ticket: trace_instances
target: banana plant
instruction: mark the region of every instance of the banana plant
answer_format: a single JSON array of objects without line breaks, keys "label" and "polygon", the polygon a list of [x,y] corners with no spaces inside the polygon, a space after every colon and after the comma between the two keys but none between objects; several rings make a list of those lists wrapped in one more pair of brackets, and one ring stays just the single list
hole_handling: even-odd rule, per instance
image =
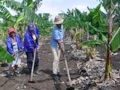
[{"label": "banana plant", "polygon": [[40,19],[39,24],[38,22],[38,26],[39,26],[41,30],[40,30],[42,35],[45,36],[49,36],[52,28],[51,28],[53,25],[52,20],[49,20],[50,14],[48,13],[43,13],[45,14],[40,14],[38,15]]},{"label": "banana plant", "polygon": [[104,42],[100,40],[86,40],[88,41],[84,41],[83,40],[82,45],[86,52],[86,57],[88,60],[93,59],[96,57],[96,51],[95,47],[98,46],[102,45]]},{"label": "banana plant", "polygon": [[14,59],[14,57],[9,54],[6,49],[4,49],[0,44],[0,62],[4,62],[11,63]]},{"label": "banana plant", "polygon": [[105,28],[106,28],[106,24],[105,19],[106,21],[105,17],[106,18],[105,14],[100,10],[101,4],[100,4],[95,8],[91,9],[87,8],[89,9],[89,14],[88,12],[87,19],[85,25],[85,30],[87,35],[87,39],[85,44],[83,41],[83,47],[87,46],[86,47],[86,52],[87,56],[90,60],[91,57],[92,59],[96,57],[96,46],[98,46],[97,42],[101,42],[100,41],[102,42],[98,44],[101,45],[99,44],[103,44],[103,40],[105,44],[106,42],[106,34],[107,32]]},{"label": "banana plant", "polygon": [[[5,41],[7,34],[7,29],[10,27],[14,27],[16,28],[18,32],[20,32],[23,37],[24,31],[25,30],[27,25],[31,22],[34,22],[41,30],[42,35],[48,34],[50,30],[49,30],[52,24],[51,20],[49,20],[49,16],[51,15],[45,15],[41,17],[40,18],[39,14],[36,14],[36,12],[39,6],[40,8],[41,4],[41,1],[43,0],[22,0],[22,2],[21,3],[15,0],[0,0],[0,19],[3,21],[0,21],[0,34],[1,32],[0,36],[2,37],[2,41],[4,39]],[[15,11],[16,13],[17,14],[13,16],[9,10],[7,9],[9,8]],[[3,60],[6,60],[4,56]]]},{"label": "banana plant", "polygon": [[86,12],[82,13],[77,9],[72,9],[74,10],[68,10],[68,12],[63,16],[65,16],[64,19],[64,23],[65,29],[70,31],[71,35],[71,40],[75,41],[76,47],[78,49],[82,48],[81,47],[81,43],[80,45],[82,38],[82,37],[84,33],[84,26],[85,28],[84,21],[85,23],[87,13]]},{"label": "banana plant", "polygon": [[115,25],[114,20],[115,12],[120,1],[118,0],[99,0],[101,1],[103,6],[106,11],[107,15],[107,22],[108,26],[107,30],[108,28],[107,36],[108,40],[107,38],[107,51],[106,60],[105,71],[105,75],[104,79],[106,80],[107,79],[111,79],[112,77],[112,67],[111,63],[112,65],[111,60],[111,51],[110,42],[112,38],[112,32],[114,31],[114,27],[113,26]]},{"label": "banana plant", "polygon": [[[18,15],[12,17],[16,17],[16,18],[13,24],[15,25],[11,25],[18,29],[23,29],[18,31],[24,31],[25,28],[28,23],[34,21],[35,23],[39,21],[40,21],[40,19],[36,13],[36,11],[41,4],[41,0],[23,0],[21,3],[17,1],[13,0],[4,0],[3,2],[2,0],[2,5],[8,8],[10,8],[15,11],[16,11],[16,14]],[[0,9],[2,9],[1,7]],[[10,26],[9,24],[8,26]]]},{"label": "banana plant", "polygon": [[117,31],[116,30],[110,42],[111,51],[113,52],[117,52],[120,48],[120,26]]},{"label": "banana plant", "polygon": [[[119,3],[118,3],[115,11],[114,22],[115,23],[114,28],[116,29],[120,26],[120,1],[118,0]],[[116,28],[116,27],[117,27],[117,28]]]}]

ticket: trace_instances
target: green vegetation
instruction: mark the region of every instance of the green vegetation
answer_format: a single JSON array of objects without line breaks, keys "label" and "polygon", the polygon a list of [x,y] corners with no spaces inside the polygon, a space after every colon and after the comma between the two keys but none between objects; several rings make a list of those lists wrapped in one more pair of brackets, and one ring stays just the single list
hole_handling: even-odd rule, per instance
[{"label": "green vegetation", "polygon": [[14,59],[15,58],[8,53],[7,52],[5,49],[0,46],[0,62],[8,62],[9,63],[13,61]]},{"label": "green vegetation", "polygon": [[[22,37],[23,36],[25,29],[26,31],[26,26],[31,22],[33,22],[39,27],[41,31],[41,35],[48,36],[52,25],[52,21],[49,19],[50,15],[51,14],[46,13],[40,14],[36,14],[36,12],[41,5],[41,0],[23,0],[21,3],[17,1],[13,0],[1,0],[0,3],[0,36],[4,42],[7,36],[7,29],[10,27],[15,27],[19,33],[20,33]],[[8,63],[12,59],[10,55],[6,54],[5,55],[5,51],[7,54],[7,51],[1,47],[0,47],[1,49],[0,54],[1,60],[5,60],[7,59]],[[13,15],[12,15],[10,11],[9,10],[10,9],[12,10],[17,14]],[[1,56],[5,56],[6,57],[1,57]]]},{"label": "green vegetation", "polygon": [[[120,47],[120,42],[117,42],[118,39],[119,41],[120,34],[118,29],[120,25],[119,26],[120,15],[119,11],[118,11],[120,7],[120,1],[118,0],[100,0],[100,4],[95,8],[91,9],[88,8],[89,12],[87,13],[85,12],[81,13],[78,9],[70,10],[72,11],[68,10],[68,11],[65,15],[65,20],[64,24],[65,28],[71,32],[72,38],[75,37],[75,41],[77,49],[79,49],[78,47],[79,45],[81,49],[81,45],[79,44],[82,44],[82,46],[87,46],[86,49],[86,54],[91,58],[95,58],[92,56],[91,55],[95,54],[96,49],[95,51],[96,46],[99,45],[104,44],[106,48],[106,58],[105,75],[105,79],[110,79],[112,77],[111,72],[112,72],[111,61],[111,52],[117,51]],[[105,12],[104,12],[100,10],[101,6],[103,6],[105,10]],[[82,42],[81,43],[82,39],[81,41],[82,38],[80,37],[88,37]],[[86,32],[81,36],[81,34],[78,34],[82,31]],[[115,33],[114,35],[113,37],[113,33]],[[89,52],[92,51],[94,52]],[[77,32],[77,36],[76,35]],[[97,55],[93,55],[95,56]]]},{"label": "green vegetation", "polygon": [[[88,8],[89,12],[82,12],[77,9],[69,10],[65,13],[62,13],[64,20],[64,27],[67,32],[70,32],[72,41],[75,42],[76,46],[76,49],[84,49],[82,48],[86,47],[86,53],[89,59],[90,58],[94,58],[96,53],[96,47],[102,45],[104,45],[106,48],[106,60],[105,75],[105,79],[108,79],[112,77],[111,72],[112,72],[111,61],[111,52],[117,52],[120,47],[120,38],[119,40],[120,34],[120,30],[119,25],[120,27],[120,0],[99,0],[100,2],[100,4],[95,8],[91,8],[93,9]],[[4,41],[7,35],[7,33],[6,32],[8,27],[15,27],[20,34],[23,35],[27,25],[31,22],[34,22],[41,30],[41,34],[44,36],[48,36],[50,32],[52,26],[53,24],[51,19],[50,21],[50,14],[48,13],[40,14],[42,13],[36,14],[36,12],[41,5],[42,5],[41,0],[23,0],[21,3],[14,0],[1,0],[0,3],[0,36]],[[16,13],[17,14],[13,16],[8,9],[9,8],[15,11]],[[4,52],[5,55],[5,49],[3,53],[2,54],[3,48],[1,46],[0,56],[2,56]],[[101,7],[105,8],[105,12],[101,11]],[[7,58],[8,60],[8,57],[2,57],[1,59],[7,60],[5,59]],[[11,62],[11,58],[10,56],[10,60]]]}]

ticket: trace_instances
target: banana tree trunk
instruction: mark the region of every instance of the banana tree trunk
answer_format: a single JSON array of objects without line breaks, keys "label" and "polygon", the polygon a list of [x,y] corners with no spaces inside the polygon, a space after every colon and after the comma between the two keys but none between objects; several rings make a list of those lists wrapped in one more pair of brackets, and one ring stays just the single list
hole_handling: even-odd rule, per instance
[{"label": "banana tree trunk", "polygon": [[112,70],[111,59],[111,55],[110,44],[109,44],[111,40],[112,36],[111,34],[112,32],[113,24],[113,20],[111,10],[108,17],[108,36],[107,49],[107,55],[106,62],[105,71],[105,75],[104,79],[106,80],[107,79],[111,79],[112,74]]},{"label": "banana tree trunk", "polygon": [[75,32],[75,36],[76,48],[79,49],[79,40],[76,36],[76,34],[78,31],[76,27]]},{"label": "banana tree trunk", "polygon": [[87,32],[87,39],[88,41],[90,36],[88,30]]},{"label": "banana tree trunk", "polygon": [[[97,51],[95,46],[94,48],[93,46],[92,51],[92,58],[96,58],[96,52],[97,54],[96,50]],[[96,40],[97,40],[97,35],[94,35],[93,39]]]}]

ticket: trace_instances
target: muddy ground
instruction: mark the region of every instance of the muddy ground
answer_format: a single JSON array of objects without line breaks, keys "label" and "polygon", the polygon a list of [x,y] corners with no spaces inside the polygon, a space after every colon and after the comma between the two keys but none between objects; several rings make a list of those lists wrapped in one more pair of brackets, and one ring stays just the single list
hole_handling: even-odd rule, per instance
[{"label": "muddy ground", "polygon": [[[1,77],[0,75],[0,90],[66,90],[66,85],[65,83],[57,84],[59,85],[54,84],[54,82],[51,75],[52,73],[52,67],[53,57],[51,51],[50,46],[47,40],[46,42],[45,42],[43,42],[43,44],[40,50],[39,51],[39,55],[40,61],[39,66],[40,64],[39,71],[42,73],[39,75],[34,77],[34,80],[37,82],[30,84],[32,83],[28,83],[29,77],[30,76],[25,73],[22,73],[21,75],[11,78]],[[80,76],[79,75],[77,71],[78,71],[76,65],[76,61],[74,60],[69,60],[68,63],[69,63],[69,67],[73,70],[74,70],[71,74],[72,78],[76,78]],[[66,73],[65,66],[63,58],[61,58],[60,64],[61,68],[61,72],[62,76],[61,80],[65,82],[67,81],[67,77]],[[113,68],[118,69],[120,69],[120,54],[118,55],[113,58],[115,60],[111,61],[113,62]],[[108,89],[105,90],[120,90],[120,86],[116,86],[116,87]],[[1,67],[0,68],[0,72],[1,72],[5,69]],[[26,60],[24,57],[23,62],[27,61]]]}]

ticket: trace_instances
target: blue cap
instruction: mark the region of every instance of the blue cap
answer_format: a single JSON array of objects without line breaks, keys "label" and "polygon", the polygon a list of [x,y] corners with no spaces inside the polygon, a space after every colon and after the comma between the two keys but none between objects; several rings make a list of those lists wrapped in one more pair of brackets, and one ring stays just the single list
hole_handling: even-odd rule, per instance
[{"label": "blue cap", "polygon": [[31,22],[28,26],[28,30],[33,31],[35,29],[35,25],[32,23]]}]

